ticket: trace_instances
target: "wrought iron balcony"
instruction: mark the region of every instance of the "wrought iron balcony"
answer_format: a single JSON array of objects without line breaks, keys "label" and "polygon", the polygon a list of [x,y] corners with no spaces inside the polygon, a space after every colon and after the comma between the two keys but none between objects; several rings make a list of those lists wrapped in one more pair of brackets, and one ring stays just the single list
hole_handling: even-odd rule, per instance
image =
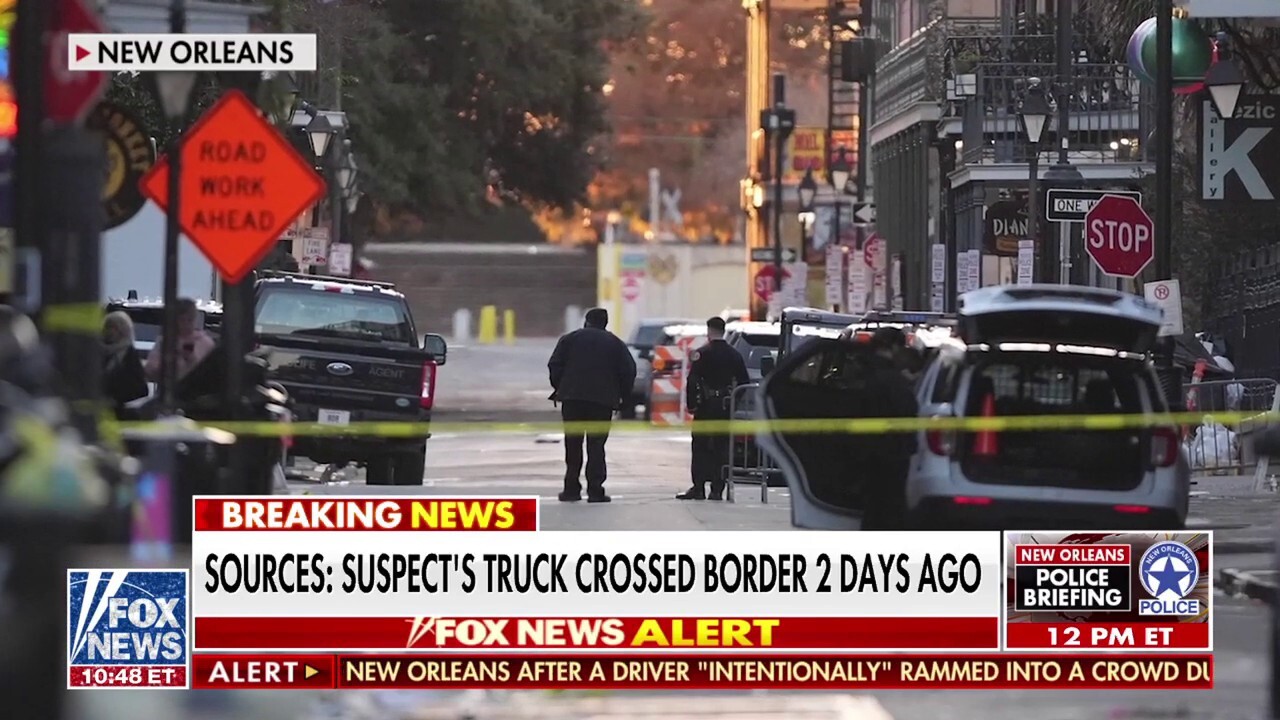
[{"label": "wrought iron balcony", "polygon": [[[1147,124],[1143,116],[1142,87],[1137,77],[1123,63],[1078,63],[1074,65],[1071,83],[1064,94],[1056,81],[1056,65],[1050,62],[978,63],[970,72],[976,79],[976,93],[969,97],[954,97],[943,130],[947,135],[958,136],[964,145],[960,163],[1022,163],[1029,159],[1034,149],[1026,142],[1018,111],[1030,78],[1040,78],[1058,100],[1064,95],[1070,102],[1068,137],[1073,156],[1077,161],[1091,163],[1138,162],[1142,160],[1141,145],[1147,134]],[[1048,126],[1052,135],[1040,143],[1041,153],[1057,147],[1060,128],[1055,117]]]}]

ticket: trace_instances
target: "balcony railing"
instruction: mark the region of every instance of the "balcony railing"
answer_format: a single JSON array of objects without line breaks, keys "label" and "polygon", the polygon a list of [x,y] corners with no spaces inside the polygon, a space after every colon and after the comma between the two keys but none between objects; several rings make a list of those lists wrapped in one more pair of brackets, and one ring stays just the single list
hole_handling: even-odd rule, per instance
[{"label": "balcony railing", "polygon": [[[1121,63],[1078,63],[1074,67],[1067,94],[1070,104],[1068,136],[1074,159],[1080,162],[1136,162],[1141,160],[1141,144],[1147,133],[1142,110],[1142,84],[1128,67]],[[1029,62],[1007,63],[983,62],[968,69],[977,77],[976,95],[956,101],[964,145],[961,163],[989,162],[1020,163],[1030,159],[1031,148],[1026,140],[1019,115],[1019,107],[1031,78],[1038,78],[1057,97],[1056,64],[1049,62]],[[1042,151],[1058,147],[1059,128],[1056,118],[1051,118],[1040,146]]]},{"label": "balcony railing", "polygon": [[893,117],[915,103],[939,99],[936,92],[930,92],[930,78],[939,75],[940,69],[931,68],[929,46],[937,38],[933,35],[940,29],[937,22],[917,32],[905,42],[894,48],[877,63],[872,110],[872,125]]}]

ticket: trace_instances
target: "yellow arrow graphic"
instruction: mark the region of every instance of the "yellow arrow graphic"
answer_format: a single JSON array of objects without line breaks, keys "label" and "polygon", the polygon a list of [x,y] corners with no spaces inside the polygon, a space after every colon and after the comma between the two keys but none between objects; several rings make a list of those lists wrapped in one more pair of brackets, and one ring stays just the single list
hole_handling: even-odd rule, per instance
[{"label": "yellow arrow graphic", "polygon": [[309,665],[304,665],[304,675],[305,679],[309,679],[321,673],[319,670]]}]

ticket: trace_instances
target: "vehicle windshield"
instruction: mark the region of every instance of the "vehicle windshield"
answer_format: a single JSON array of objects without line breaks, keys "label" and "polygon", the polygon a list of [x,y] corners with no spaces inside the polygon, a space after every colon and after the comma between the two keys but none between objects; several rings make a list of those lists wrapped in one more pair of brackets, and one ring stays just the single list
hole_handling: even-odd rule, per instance
[{"label": "vehicle windshield", "polygon": [[[159,307],[131,307],[115,305],[107,306],[107,312],[124,311],[134,323],[135,342],[150,343],[156,342],[162,333],[163,323],[163,309]],[[216,330],[219,318],[215,315],[210,315],[200,312],[197,326],[209,331]]]},{"label": "vehicle windshield", "polygon": [[653,325],[643,324],[636,328],[631,344],[636,348],[650,349],[663,343],[667,336],[665,330],[667,324],[657,324]]},{"label": "vehicle windshield", "polygon": [[267,288],[258,301],[255,322],[255,332],[262,334],[313,336],[400,343],[415,344],[414,332],[404,304],[396,299],[367,294],[328,292],[311,289]]}]

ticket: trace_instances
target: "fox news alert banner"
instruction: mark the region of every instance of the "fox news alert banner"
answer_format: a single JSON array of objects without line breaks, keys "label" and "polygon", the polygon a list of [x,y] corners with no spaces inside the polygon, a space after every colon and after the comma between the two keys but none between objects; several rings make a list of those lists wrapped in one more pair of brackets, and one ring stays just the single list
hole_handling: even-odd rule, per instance
[{"label": "fox news alert banner", "polygon": [[480,650],[656,652],[701,649],[749,651],[858,650],[905,651],[975,651],[999,649],[1000,549],[998,533],[688,532],[539,532],[535,498],[341,497],[218,497],[195,498],[192,550],[195,647],[211,651],[430,651],[457,653]]},{"label": "fox news alert banner", "polygon": [[1069,652],[1096,649],[1111,651],[1212,651],[1211,533],[1176,532],[1164,533],[1034,533],[1005,533],[1007,590],[1005,634],[1005,647],[1010,650],[1039,650]]},{"label": "fox news alert banner", "polygon": [[184,569],[148,570],[92,570],[73,569],[68,571],[67,619],[68,623],[68,687],[73,689],[134,688],[186,688],[188,684],[189,637],[188,571]]}]

